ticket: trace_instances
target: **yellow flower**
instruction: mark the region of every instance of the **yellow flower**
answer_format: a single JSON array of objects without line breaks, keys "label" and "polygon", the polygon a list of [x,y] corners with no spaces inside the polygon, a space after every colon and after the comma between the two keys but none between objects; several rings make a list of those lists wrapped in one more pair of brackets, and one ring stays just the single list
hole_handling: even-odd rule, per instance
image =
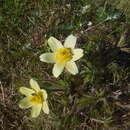
[{"label": "yellow flower", "polygon": [[54,53],[45,53],[41,55],[40,56],[40,61],[50,63],[55,63],[53,69],[53,75],[56,77],[58,77],[63,71],[65,67],[70,73],[74,75],[78,73],[78,69],[76,64],[75,63],[76,60],[80,59],[83,55],[83,50],[78,48],[74,49],[76,42],[77,38],[75,36],[71,35],[69,35],[66,39],[63,47],[63,45],[62,45],[60,41],[53,37],[51,37],[48,39],[48,43],[50,47],[53,52]]},{"label": "yellow flower", "polygon": [[22,99],[19,103],[19,107],[23,109],[32,107],[31,114],[32,117],[36,117],[40,114],[41,110],[41,109],[47,114],[49,114],[49,110],[47,102],[47,93],[44,89],[40,89],[40,88],[38,84],[35,80],[31,79],[30,81],[30,85],[32,89],[24,87],[21,87],[20,90],[21,93],[26,96],[26,97]]}]

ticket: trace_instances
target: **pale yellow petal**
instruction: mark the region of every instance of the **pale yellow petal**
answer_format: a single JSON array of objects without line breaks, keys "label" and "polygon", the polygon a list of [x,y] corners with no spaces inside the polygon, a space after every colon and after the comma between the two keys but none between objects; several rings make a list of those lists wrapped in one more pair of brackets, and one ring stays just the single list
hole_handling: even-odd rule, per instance
[{"label": "pale yellow petal", "polygon": [[64,47],[68,48],[72,48],[72,50],[75,46],[77,38],[73,35],[72,34],[68,36],[65,41],[64,46]]},{"label": "pale yellow petal", "polygon": [[31,117],[35,118],[39,116],[40,112],[41,112],[42,104],[38,104],[33,106],[32,105],[31,116]]},{"label": "pale yellow petal", "polygon": [[60,41],[53,37],[51,37],[48,39],[48,43],[51,49],[51,50],[55,52],[57,49],[62,48],[63,48],[63,46]]},{"label": "pale yellow petal", "polygon": [[56,78],[62,73],[65,66],[65,64],[56,63],[53,68],[53,74]]},{"label": "pale yellow petal", "polygon": [[31,89],[24,87],[20,87],[19,91],[21,91],[19,92],[26,96],[28,96],[34,93],[35,93],[35,91]]},{"label": "pale yellow petal", "polygon": [[45,53],[41,55],[40,56],[40,61],[48,63],[55,63],[54,57],[54,53]]},{"label": "pale yellow petal", "polygon": [[42,89],[41,90],[41,91],[43,95],[44,100],[48,99],[47,98],[47,94],[46,90]]},{"label": "pale yellow petal", "polygon": [[31,88],[35,90],[36,92],[40,91],[40,88],[37,82],[38,81],[33,80],[35,79],[30,79],[30,84]]},{"label": "pale yellow petal", "polygon": [[43,102],[42,108],[44,112],[44,113],[49,114],[49,108],[47,102],[45,102],[47,101]]},{"label": "pale yellow petal", "polygon": [[74,63],[76,62],[68,62],[65,67],[66,67],[66,68],[70,73],[74,75],[78,73],[78,69],[76,64]]},{"label": "pale yellow petal", "polygon": [[76,49],[73,49],[73,56],[72,61],[75,61],[80,59],[83,55],[83,49],[78,49],[80,48]]},{"label": "pale yellow petal", "polygon": [[22,99],[19,103],[19,107],[23,109],[25,109],[31,107],[32,105],[30,101],[30,98],[28,97],[26,97]]}]

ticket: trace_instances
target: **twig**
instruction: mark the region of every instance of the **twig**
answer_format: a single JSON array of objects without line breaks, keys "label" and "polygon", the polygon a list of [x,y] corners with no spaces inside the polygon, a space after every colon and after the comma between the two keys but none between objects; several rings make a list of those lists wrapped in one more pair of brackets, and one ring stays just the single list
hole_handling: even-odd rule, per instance
[{"label": "twig", "polygon": [[5,98],[4,91],[1,81],[0,82],[0,86],[2,94],[3,105],[5,106]]},{"label": "twig", "polygon": [[104,121],[98,119],[92,118],[89,120],[94,121],[98,123],[104,124]]},{"label": "twig", "polygon": [[116,102],[116,105],[122,108],[127,109],[125,108],[130,109],[130,105],[124,105],[119,102]]},{"label": "twig", "polygon": [[[94,121],[98,123],[104,124],[104,121],[97,119],[94,118],[90,118],[91,121]],[[87,118],[88,118],[85,114],[81,112],[80,114]]]}]

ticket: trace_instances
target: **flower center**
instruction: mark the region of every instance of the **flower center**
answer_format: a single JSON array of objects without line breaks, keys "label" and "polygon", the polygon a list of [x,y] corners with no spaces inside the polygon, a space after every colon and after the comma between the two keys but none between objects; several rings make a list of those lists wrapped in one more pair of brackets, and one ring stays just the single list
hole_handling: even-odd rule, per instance
[{"label": "flower center", "polygon": [[34,95],[30,97],[32,98],[30,100],[32,104],[42,104],[42,103],[44,100],[42,92],[39,92]]},{"label": "flower center", "polygon": [[73,51],[69,48],[61,48],[57,50],[55,54],[55,58],[57,62],[67,62],[71,60],[73,55],[72,52]]}]

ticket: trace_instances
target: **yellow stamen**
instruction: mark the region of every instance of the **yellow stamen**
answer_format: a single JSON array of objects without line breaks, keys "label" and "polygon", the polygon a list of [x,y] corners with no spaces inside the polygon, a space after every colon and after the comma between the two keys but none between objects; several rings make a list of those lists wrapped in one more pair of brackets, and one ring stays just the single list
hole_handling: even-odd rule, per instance
[{"label": "yellow stamen", "polygon": [[42,92],[39,92],[34,95],[30,97],[30,100],[32,104],[42,104],[42,103],[44,100]]},{"label": "yellow stamen", "polygon": [[60,50],[59,48],[55,54],[55,58],[57,62],[64,62],[65,63],[71,60],[73,55],[71,49],[69,48],[60,48]]}]

